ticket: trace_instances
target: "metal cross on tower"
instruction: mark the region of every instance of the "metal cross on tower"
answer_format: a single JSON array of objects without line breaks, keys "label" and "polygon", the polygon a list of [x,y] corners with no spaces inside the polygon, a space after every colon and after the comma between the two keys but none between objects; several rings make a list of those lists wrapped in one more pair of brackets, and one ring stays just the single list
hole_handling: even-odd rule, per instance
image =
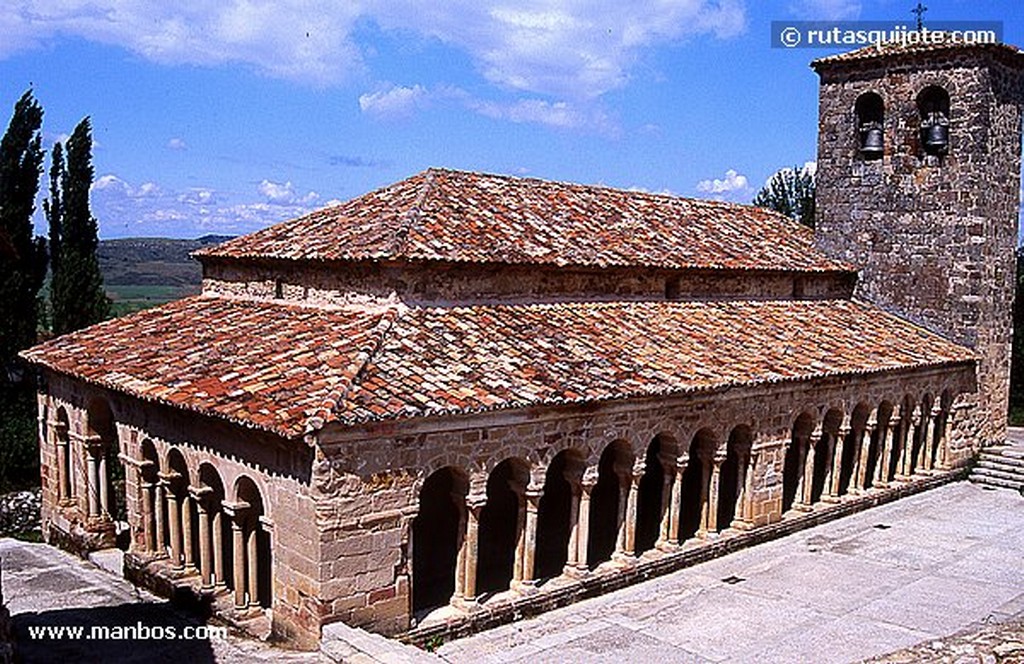
[{"label": "metal cross on tower", "polygon": [[917,30],[920,32],[923,28],[923,17],[925,13],[928,9],[923,3],[919,1],[916,7],[910,12],[917,15]]}]

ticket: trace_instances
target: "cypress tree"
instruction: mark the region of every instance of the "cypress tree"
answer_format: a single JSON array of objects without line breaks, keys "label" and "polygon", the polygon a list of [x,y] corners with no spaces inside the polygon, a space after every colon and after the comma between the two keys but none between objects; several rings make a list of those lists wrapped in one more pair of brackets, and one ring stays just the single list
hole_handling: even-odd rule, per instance
[{"label": "cypress tree", "polygon": [[98,244],[96,219],[92,216],[89,204],[89,195],[94,176],[91,152],[92,145],[90,120],[87,116],[76,127],[63,149],[63,164],[56,163],[62,152],[54,150],[55,163],[51,169],[51,197],[47,204],[51,243],[57,248],[54,255],[51,288],[53,331],[57,334],[67,333],[104,320],[110,314],[110,301],[104,291],[96,252]]},{"label": "cypress tree", "polygon": [[6,380],[14,364],[17,352],[34,344],[37,338],[38,295],[45,278],[47,255],[45,239],[34,237],[32,221],[42,168],[43,155],[40,133],[43,111],[28,89],[17,102],[9,125],[0,143],[0,368],[4,369],[0,380]]}]

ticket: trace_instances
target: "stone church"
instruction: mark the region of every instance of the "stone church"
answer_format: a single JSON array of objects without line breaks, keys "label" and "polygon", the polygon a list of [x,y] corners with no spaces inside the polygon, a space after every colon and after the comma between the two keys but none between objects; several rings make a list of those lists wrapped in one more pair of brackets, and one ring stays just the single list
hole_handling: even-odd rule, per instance
[{"label": "stone church", "polygon": [[315,647],[323,626],[336,620],[413,641],[460,634],[577,600],[962,477],[978,450],[1005,437],[1015,249],[1018,229],[1024,53],[1009,45],[870,47],[814,61],[820,84],[816,231],[758,207],[436,168],[349,201],[197,252],[204,273],[202,294],[56,338],[22,354],[37,370],[45,539],[80,553],[120,545],[128,577],[163,592],[193,592],[229,620],[262,627],[295,646]]}]

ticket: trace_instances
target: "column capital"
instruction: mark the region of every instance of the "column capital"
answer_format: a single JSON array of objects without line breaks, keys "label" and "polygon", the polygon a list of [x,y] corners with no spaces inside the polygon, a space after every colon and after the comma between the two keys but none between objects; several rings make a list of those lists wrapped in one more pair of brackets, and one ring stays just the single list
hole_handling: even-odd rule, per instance
[{"label": "column capital", "polygon": [[941,415],[943,411],[940,404],[936,403],[932,408],[929,415],[933,418],[937,418]]},{"label": "column capital", "polygon": [[599,473],[597,467],[591,466],[585,470],[581,478],[581,485],[586,493],[590,493],[598,481],[599,477]]},{"label": "column capital", "polygon": [[172,470],[166,472],[160,471],[156,474],[159,480],[166,484],[178,479],[182,477],[181,473]]},{"label": "column capital", "polygon": [[244,517],[251,506],[250,504],[244,501],[234,501],[236,502],[223,501],[221,505],[223,512],[231,519],[233,524],[238,522],[237,520]]},{"label": "column capital", "polygon": [[844,439],[852,432],[852,426],[847,419],[840,427],[838,431],[838,438]]},{"label": "column capital", "polygon": [[187,488],[188,492],[195,501],[200,505],[204,505],[206,501],[205,499],[213,493],[213,488],[208,486],[202,485],[194,486],[190,484]]},{"label": "column capital", "polygon": [[717,470],[726,460],[728,455],[727,451],[716,451],[713,456],[712,461]]},{"label": "column capital", "polygon": [[466,506],[470,511],[476,512],[482,509],[487,504],[487,498],[486,494],[468,494],[465,499]]}]

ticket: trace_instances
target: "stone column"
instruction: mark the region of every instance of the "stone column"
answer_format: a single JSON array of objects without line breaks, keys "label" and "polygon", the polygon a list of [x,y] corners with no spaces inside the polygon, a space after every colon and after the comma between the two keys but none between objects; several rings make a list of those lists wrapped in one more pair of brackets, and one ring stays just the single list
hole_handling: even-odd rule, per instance
[{"label": "stone column", "polygon": [[167,556],[166,548],[167,536],[165,518],[165,508],[167,504],[167,482],[162,479],[158,479],[156,486],[156,504],[155,517],[157,548],[158,553],[162,556]]},{"label": "stone column", "polygon": [[920,414],[920,408],[916,404],[911,413],[905,418],[904,425],[900,431],[900,447],[896,473],[894,480],[903,482],[909,480],[910,470],[913,460],[913,449],[914,430]]},{"label": "stone column", "polygon": [[670,535],[671,523],[671,514],[672,508],[671,497],[674,472],[673,474],[674,463],[671,462],[667,463],[659,461],[662,465],[663,477],[663,482],[661,493],[659,535],[655,544],[655,548],[662,549],[668,543]]},{"label": "stone column", "polygon": [[920,466],[923,472],[931,473],[934,469],[935,456],[936,436],[941,415],[941,409],[938,404],[935,404],[929,414],[926,430],[926,438],[925,442],[922,446],[924,457]]},{"label": "stone column", "polygon": [[522,579],[523,583],[529,587],[533,586],[535,582],[535,561],[537,542],[537,531],[539,503],[543,493],[543,486],[528,486],[525,493],[525,540]]},{"label": "stone column", "polygon": [[713,461],[713,465],[708,489],[707,506],[704,513],[706,524],[704,530],[704,534],[705,538],[709,536],[713,537],[717,536],[718,530],[718,514],[721,474],[721,467],[727,458],[725,453],[715,454]]},{"label": "stone column", "polygon": [[577,542],[578,546],[577,557],[578,563],[576,572],[584,574],[589,571],[588,551],[589,541],[589,527],[591,500],[592,492],[597,482],[597,469],[592,467],[586,469],[581,481],[581,493],[579,509],[579,522]]},{"label": "stone column", "polygon": [[200,487],[189,487],[189,492],[197,507],[198,513],[198,531],[200,558],[199,563],[199,569],[201,573],[202,582],[201,589],[206,590],[213,590],[213,549],[212,542],[211,521],[208,509],[208,498],[212,491],[210,487],[202,486]]},{"label": "stone column", "polygon": [[223,539],[223,512],[219,510],[213,513],[212,526],[213,560],[215,583],[216,589],[224,589],[226,586],[225,571],[225,551]]},{"label": "stone column", "polygon": [[464,591],[464,599],[468,602],[474,602],[477,597],[476,591],[479,538],[479,521],[480,513],[486,503],[486,495],[467,496],[466,502],[467,508],[466,553]]},{"label": "stone column", "polygon": [[155,528],[155,487],[154,483],[142,481],[140,476],[140,485],[142,492],[143,530],[145,550],[150,553],[156,552],[157,548]]},{"label": "stone column", "polygon": [[840,501],[840,494],[842,467],[842,463],[845,453],[845,449],[846,441],[851,432],[851,428],[846,421],[839,429],[836,436],[832,451],[832,459],[831,470],[826,485],[826,501],[835,503]]},{"label": "stone column", "polygon": [[950,435],[955,429],[958,413],[956,409],[950,408],[946,413],[946,420],[940,431],[939,439],[937,443],[938,447],[936,467],[940,470],[947,470],[950,468],[949,459],[949,451]]},{"label": "stone column", "polygon": [[889,484],[889,472],[892,457],[898,444],[900,425],[900,407],[895,405],[887,425],[880,432],[880,455],[876,470],[876,479],[874,485],[879,488],[886,488]]},{"label": "stone column", "polygon": [[69,484],[68,443],[65,436],[60,433],[60,427],[67,427],[60,422],[58,422],[53,425],[57,432],[55,435],[56,439],[57,462],[58,468],[58,499],[62,501],[67,501],[71,496]]},{"label": "stone column", "polygon": [[524,567],[526,551],[526,509],[525,488],[510,482],[510,486],[516,495],[517,501],[516,526],[516,544],[513,559],[513,570],[510,588],[517,588],[524,579]]},{"label": "stone column", "polygon": [[250,608],[256,609],[260,606],[258,594],[258,567],[259,559],[258,544],[259,522],[254,514],[250,519],[250,525],[246,532],[247,550],[246,556],[247,570],[246,574],[247,580],[247,584],[248,604]]},{"label": "stone column", "polygon": [[626,518],[631,490],[631,483],[629,475],[625,473],[615,473],[618,484],[618,495],[616,519],[616,541],[614,550],[612,554],[613,558],[620,558],[624,553],[626,546]]},{"label": "stone column", "polygon": [[191,498],[186,491],[181,497],[181,528],[183,544],[182,544],[184,563],[184,568],[187,573],[196,573],[196,569],[193,554],[192,516],[191,511]]},{"label": "stone column", "polygon": [[101,509],[101,504],[99,494],[99,480],[97,463],[97,459],[92,445],[88,445],[86,449],[87,471],[87,479],[88,483],[87,490],[88,517],[92,518],[100,515]]},{"label": "stone column", "polygon": [[673,479],[671,500],[670,505],[670,516],[668,543],[672,548],[677,547],[680,543],[679,530],[682,505],[682,485],[684,472],[689,462],[689,454],[683,454],[678,457],[676,461],[676,467]]},{"label": "stone column", "polygon": [[569,521],[570,529],[566,560],[563,572],[567,574],[574,574],[580,566],[579,549],[579,537],[581,506],[580,501],[582,490],[578,473],[572,473],[567,469],[563,475],[570,486],[570,500]]},{"label": "stone column", "polygon": [[97,480],[99,488],[99,515],[105,518],[112,518],[109,502],[109,476],[105,451],[101,449],[98,456],[98,461]]},{"label": "stone column", "polygon": [[245,504],[225,504],[223,508],[225,515],[229,518],[232,532],[233,556],[232,566],[233,570],[232,588],[234,596],[234,608],[239,611],[245,610],[248,605],[246,601],[246,583],[247,557],[245,537],[243,527],[244,523]]},{"label": "stone column", "polygon": [[739,517],[733,520],[731,527],[740,530],[748,530],[753,528],[754,482],[755,472],[757,465],[758,453],[752,451],[748,453],[740,483],[741,489],[738,495]]},{"label": "stone column", "polygon": [[628,558],[635,558],[636,520],[637,522],[639,486],[646,470],[645,461],[639,461],[634,464],[630,478],[625,514],[623,555]]},{"label": "stone column", "polygon": [[864,492],[867,488],[867,466],[870,454],[870,447],[874,433],[877,427],[877,420],[873,414],[868,420],[859,436],[859,447],[857,463],[857,473],[854,485],[858,492]]},{"label": "stone column", "polygon": [[451,602],[456,606],[463,601],[465,597],[466,559],[466,535],[468,522],[466,504],[466,497],[457,493],[452,493],[451,498],[459,508],[459,517],[455,581],[455,585]]},{"label": "stone column", "polygon": [[794,509],[805,511],[812,509],[813,493],[813,486],[815,459],[817,451],[817,443],[823,435],[822,430],[820,426],[815,429],[807,443],[804,457],[803,474],[801,481],[802,494],[799,503],[794,503]]}]

